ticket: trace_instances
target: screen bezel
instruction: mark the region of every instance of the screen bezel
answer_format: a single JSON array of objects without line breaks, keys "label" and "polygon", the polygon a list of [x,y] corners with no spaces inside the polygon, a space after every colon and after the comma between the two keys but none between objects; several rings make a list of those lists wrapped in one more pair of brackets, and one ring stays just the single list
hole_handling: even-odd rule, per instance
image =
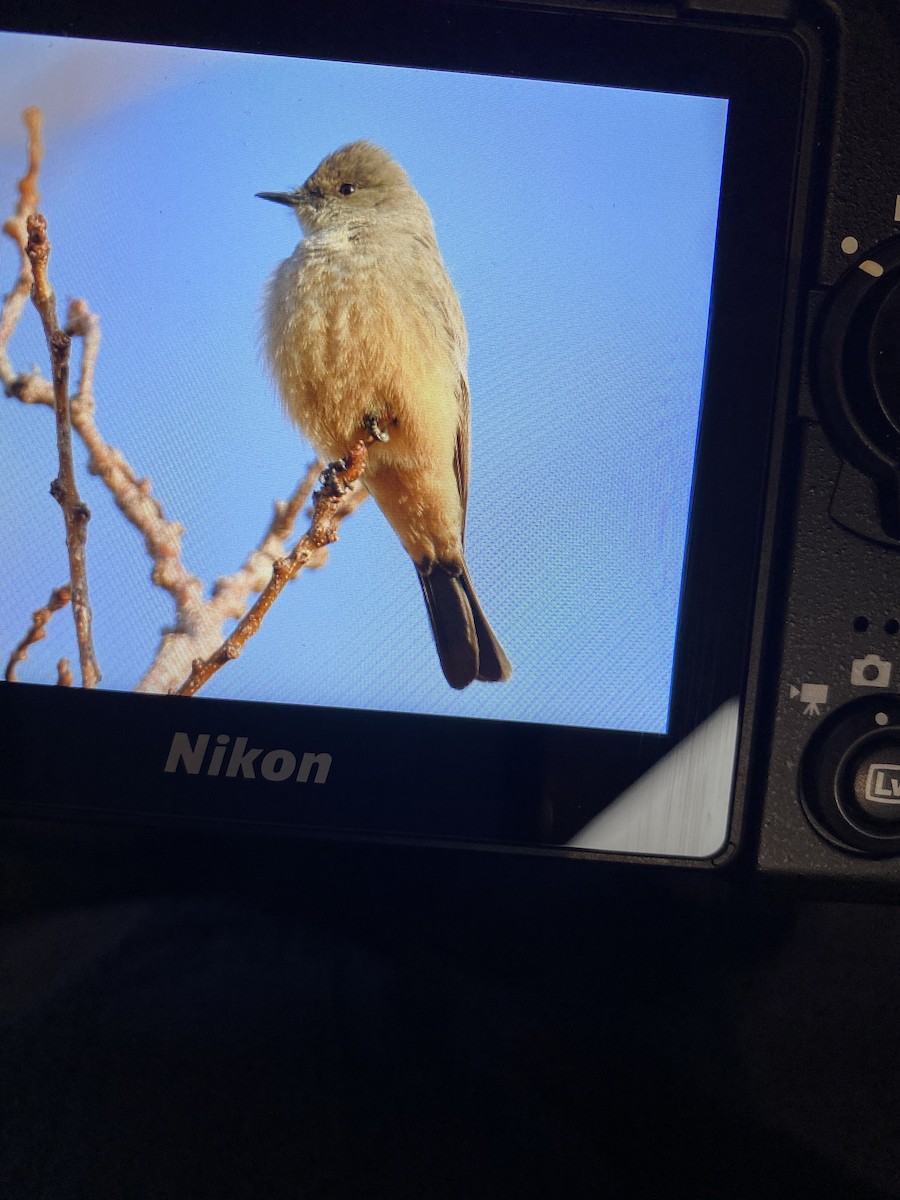
[{"label": "screen bezel", "polygon": [[[613,18],[595,13],[434,4],[421,6],[402,26],[377,10],[355,10],[352,24],[341,6],[305,15],[302,29],[263,28],[246,13],[217,14],[215,31],[186,13],[177,28],[155,15],[80,14],[77,23],[23,15],[20,31],[76,35],[548,79],[728,97],[729,109],[707,366],[676,649],[668,734],[645,734],[215,700],[83,692],[21,684],[1,690],[10,747],[7,797],[18,811],[83,811],[136,816],[291,824],[336,834],[443,839],[511,846],[558,847],[732,697],[744,694],[792,225],[798,139],[803,115],[806,66],[802,45],[787,33],[766,35],[722,26]],[[329,750],[334,762],[327,789],[305,788],[289,797],[264,783],[162,774],[174,730],[237,733],[263,745]],[[54,754],[41,750],[47,729],[55,730]]]}]

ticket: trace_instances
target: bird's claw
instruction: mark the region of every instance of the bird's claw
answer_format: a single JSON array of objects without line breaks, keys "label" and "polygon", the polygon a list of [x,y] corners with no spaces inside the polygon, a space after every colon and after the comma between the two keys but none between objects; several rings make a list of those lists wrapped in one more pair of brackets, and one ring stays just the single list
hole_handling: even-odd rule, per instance
[{"label": "bird's claw", "polygon": [[381,429],[378,420],[375,416],[370,414],[363,418],[363,426],[366,431],[373,439],[383,443],[388,442],[390,438],[388,433]]},{"label": "bird's claw", "polygon": [[322,488],[334,496],[340,496],[351,490],[350,485],[344,483],[341,479],[341,475],[347,468],[349,464],[345,459],[330,462],[321,473],[319,478]]}]

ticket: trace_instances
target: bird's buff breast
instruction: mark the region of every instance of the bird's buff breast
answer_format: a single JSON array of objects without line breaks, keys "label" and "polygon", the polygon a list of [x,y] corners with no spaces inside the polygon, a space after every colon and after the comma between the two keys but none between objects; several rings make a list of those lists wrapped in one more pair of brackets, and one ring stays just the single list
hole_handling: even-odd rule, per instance
[{"label": "bird's buff breast", "polygon": [[308,239],[278,268],[271,282],[266,302],[267,354],[287,410],[319,454],[328,459],[341,457],[360,438],[364,417],[375,416],[391,435],[389,458],[407,454],[417,457],[416,409],[427,403],[434,418],[440,408],[442,419],[430,426],[450,451],[456,436],[454,365],[441,332],[417,298],[403,265],[345,239],[321,245]]}]

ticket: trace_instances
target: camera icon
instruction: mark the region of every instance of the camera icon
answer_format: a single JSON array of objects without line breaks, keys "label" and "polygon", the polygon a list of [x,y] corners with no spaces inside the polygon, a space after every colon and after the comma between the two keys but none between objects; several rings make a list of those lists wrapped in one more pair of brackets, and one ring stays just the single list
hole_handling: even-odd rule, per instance
[{"label": "camera icon", "polygon": [[851,664],[851,674],[850,683],[854,686],[863,686],[885,688],[889,686],[893,664],[874,654],[869,654],[862,658],[853,660]]}]

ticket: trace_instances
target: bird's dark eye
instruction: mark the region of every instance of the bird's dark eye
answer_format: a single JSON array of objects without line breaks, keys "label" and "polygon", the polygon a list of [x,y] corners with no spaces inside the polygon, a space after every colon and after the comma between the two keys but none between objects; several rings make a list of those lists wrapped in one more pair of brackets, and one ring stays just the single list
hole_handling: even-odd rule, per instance
[{"label": "bird's dark eye", "polygon": [[356,185],[352,183],[347,182],[340,184],[339,190],[340,194],[346,196],[353,194],[356,190]]}]

